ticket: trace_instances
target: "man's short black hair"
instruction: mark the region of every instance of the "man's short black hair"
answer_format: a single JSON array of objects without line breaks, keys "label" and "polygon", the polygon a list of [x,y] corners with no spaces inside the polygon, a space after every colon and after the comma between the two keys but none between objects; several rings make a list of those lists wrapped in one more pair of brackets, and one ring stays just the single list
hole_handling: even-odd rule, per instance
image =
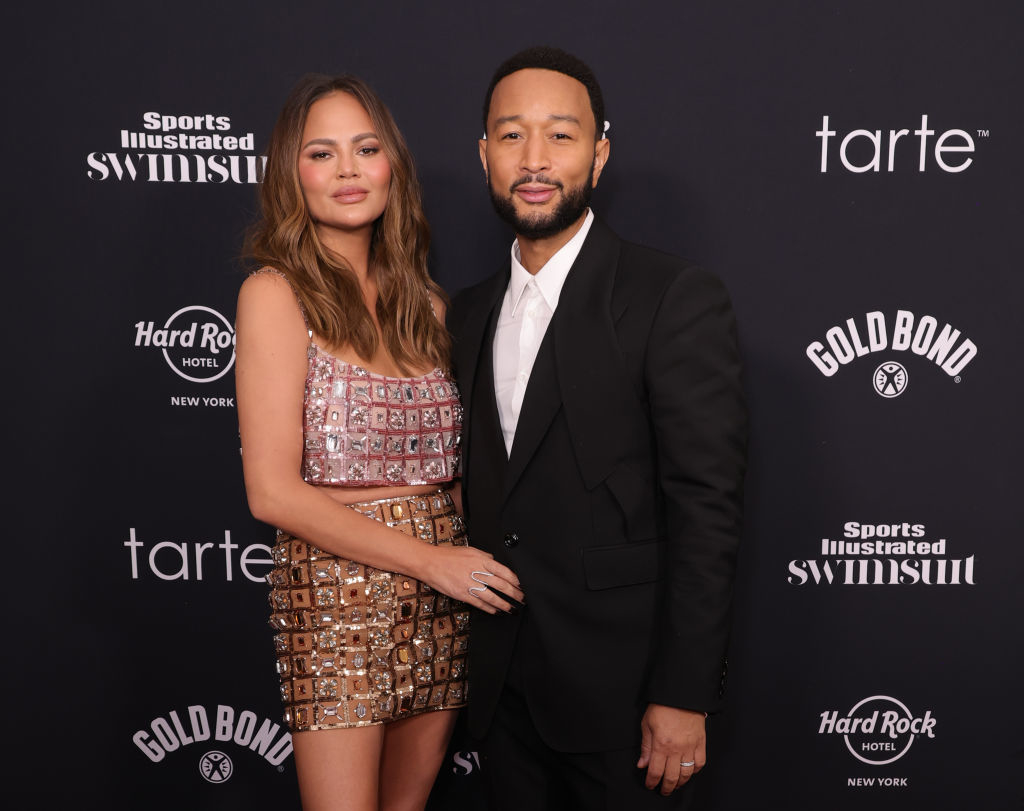
[{"label": "man's short black hair", "polygon": [[595,75],[590,67],[580,59],[560,49],[547,46],[533,46],[517,53],[501,64],[496,71],[486,92],[483,108],[483,126],[486,133],[488,115],[494,88],[506,76],[523,69],[543,69],[562,73],[582,83],[587,90],[596,125],[596,138],[600,138],[604,131],[605,114],[603,97],[600,86]]}]

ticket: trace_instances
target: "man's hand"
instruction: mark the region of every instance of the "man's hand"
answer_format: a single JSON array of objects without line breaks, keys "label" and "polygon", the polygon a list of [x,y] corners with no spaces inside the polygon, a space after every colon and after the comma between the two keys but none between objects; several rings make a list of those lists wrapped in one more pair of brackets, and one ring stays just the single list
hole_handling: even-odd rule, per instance
[{"label": "man's hand", "polygon": [[661,793],[666,796],[685,783],[706,764],[705,714],[657,704],[649,704],[641,722],[642,737],[640,758],[637,763],[638,768],[647,768],[645,787],[651,790],[661,784]]}]

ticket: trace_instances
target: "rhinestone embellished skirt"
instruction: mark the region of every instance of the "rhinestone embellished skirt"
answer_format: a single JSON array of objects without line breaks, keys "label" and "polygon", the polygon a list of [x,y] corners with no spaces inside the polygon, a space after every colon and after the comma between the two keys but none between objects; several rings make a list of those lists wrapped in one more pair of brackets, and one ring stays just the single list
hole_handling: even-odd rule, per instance
[{"label": "rhinestone embellished skirt", "polygon": [[[282,698],[285,706],[284,719],[293,732],[380,724],[432,710],[461,708],[466,701],[466,659],[470,609],[411,577],[336,557],[279,530],[273,553],[275,567],[267,577],[270,583],[271,625],[277,632],[274,638]],[[433,544],[467,545],[464,525],[448,493],[440,491],[426,496],[394,498],[350,505],[356,510],[395,529]]]}]

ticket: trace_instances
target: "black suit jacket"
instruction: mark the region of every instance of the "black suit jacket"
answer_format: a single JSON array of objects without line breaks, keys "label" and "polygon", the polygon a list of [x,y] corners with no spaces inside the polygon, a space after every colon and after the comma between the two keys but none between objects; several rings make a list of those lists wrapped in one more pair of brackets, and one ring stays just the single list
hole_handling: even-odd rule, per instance
[{"label": "black suit jacket", "polygon": [[447,322],[454,337],[454,365],[466,413],[463,455],[464,502],[470,540],[516,571],[526,594],[526,610],[515,616],[474,613],[470,644],[469,731],[482,738],[488,729],[515,650],[524,693],[536,727],[548,744],[561,751],[593,751],[638,745],[640,716],[648,702],[714,712],[721,698],[740,522],[746,447],[746,417],[734,320],[726,290],[712,275],[676,257],[623,241],[596,218],[568,277],[532,370],[510,456],[506,457],[493,392],[492,343],[497,315],[509,278],[509,268],[454,297]]}]

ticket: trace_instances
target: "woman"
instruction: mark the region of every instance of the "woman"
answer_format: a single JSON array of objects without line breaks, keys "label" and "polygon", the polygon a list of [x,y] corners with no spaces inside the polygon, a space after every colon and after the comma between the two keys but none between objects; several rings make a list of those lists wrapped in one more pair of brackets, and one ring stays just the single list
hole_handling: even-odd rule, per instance
[{"label": "woman", "polygon": [[250,254],[263,267],[242,283],[237,306],[236,382],[245,483],[250,510],[257,519],[279,527],[271,576],[271,614],[286,720],[291,728],[304,809],[421,809],[425,805],[460,707],[465,703],[465,653],[470,605],[493,614],[523,597],[514,574],[486,553],[468,546],[458,508],[457,466],[461,410],[447,371],[450,339],[443,326],[444,295],[425,270],[429,238],[411,156],[388,110],[366,83],[352,77],[308,75],[293,89],[272,132],[261,194],[262,216],[250,240]]}]

